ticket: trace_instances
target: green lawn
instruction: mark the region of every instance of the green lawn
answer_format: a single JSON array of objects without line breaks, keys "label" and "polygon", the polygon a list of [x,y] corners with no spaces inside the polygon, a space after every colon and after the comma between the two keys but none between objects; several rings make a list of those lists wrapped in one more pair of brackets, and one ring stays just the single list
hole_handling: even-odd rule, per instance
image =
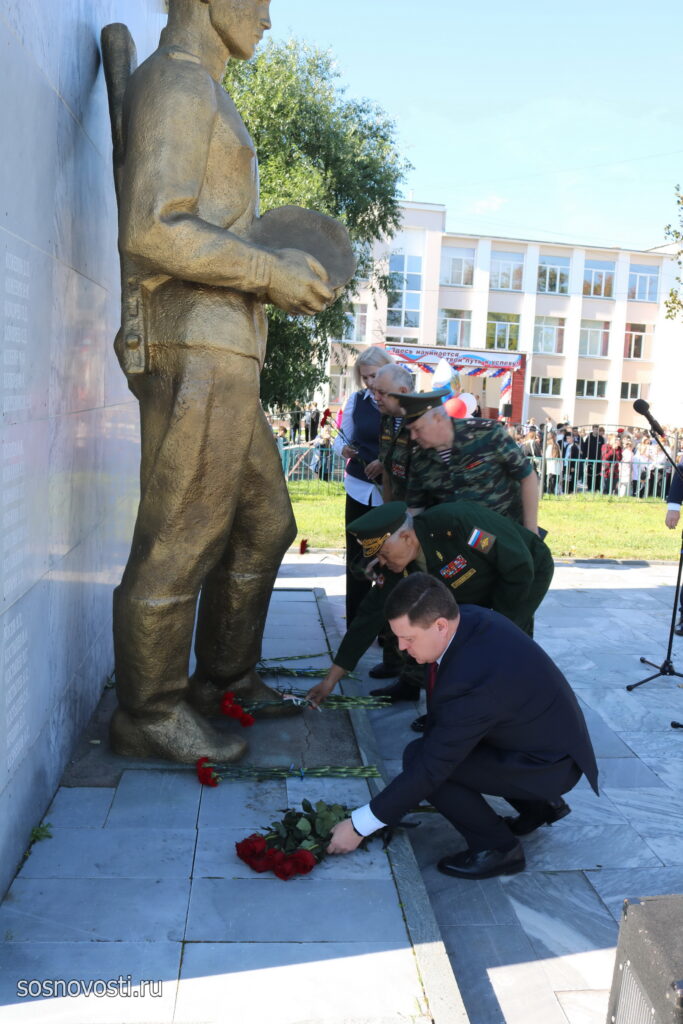
[{"label": "green lawn", "polygon": [[[597,496],[575,495],[561,498],[547,497],[540,502],[539,522],[548,532],[547,541],[555,557],[614,558],[653,560],[677,560],[680,549],[680,532],[667,530],[664,525],[666,503],[656,500],[620,499]],[[293,484],[290,490],[298,526],[297,546],[302,538],[307,538],[311,548],[342,548],[344,544],[344,498],[342,485]]]}]

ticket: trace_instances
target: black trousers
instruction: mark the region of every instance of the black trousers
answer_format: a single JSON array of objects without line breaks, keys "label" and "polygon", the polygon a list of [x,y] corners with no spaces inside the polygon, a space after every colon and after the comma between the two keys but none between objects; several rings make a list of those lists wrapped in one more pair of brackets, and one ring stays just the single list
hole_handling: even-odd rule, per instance
[{"label": "black trousers", "polygon": [[[572,758],[568,756],[554,763],[543,762],[530,755],[498,749],[482,742],[456,767],[450,778],[431,794],[429,802],[463,835],[470,850],[510,849],[518,841],[503,820],[489,805],[482,794],[502,796],[519,812],[530,809],[536,804],[558,799],[576,785],[582,773]],[[404,748],[403,769],[408,769],[424,739],[417,739]]]}]

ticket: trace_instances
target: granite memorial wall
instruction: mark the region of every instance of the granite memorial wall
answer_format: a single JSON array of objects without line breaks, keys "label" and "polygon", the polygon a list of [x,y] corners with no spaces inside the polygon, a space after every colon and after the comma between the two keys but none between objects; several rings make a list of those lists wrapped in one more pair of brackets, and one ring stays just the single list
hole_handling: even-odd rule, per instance
[{"label": "granite memorial wall", "polygon": [[123,21],[130,27],[142,61],[156,45],[163,22],[164,0],[0,0],[0,497],[0,895],[11,881],[34,827],[47,809],[78,735],[96,705],[112,667],[111,596],[126,561],[137,499],[139,451],[138,412],[113,352],[120,300],[116,213],[108,106],[99,50],[100,31],[108,22]]}]

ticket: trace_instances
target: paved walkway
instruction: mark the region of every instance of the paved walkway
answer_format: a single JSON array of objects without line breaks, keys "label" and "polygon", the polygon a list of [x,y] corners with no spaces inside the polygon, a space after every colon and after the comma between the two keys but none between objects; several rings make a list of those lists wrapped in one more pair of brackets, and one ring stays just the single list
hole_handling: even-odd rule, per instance
[{"label": "paved walkway", "polygon": [[[46,819],[53,824],[53,839],[36,845],[0,910],[0,1022],[99,1022],[298,1024],[464,1021],[452,981],[439,972],[439,944],[429,930],[420,938],[400,844],[390,858],[376,850],[326,862],[312,876],[287,883],[254,875],[233,856],[232,843],[305,796],[359,803],[367,798],[366,782],[224,784],[216,790],[201,789],[190,774],[149,763],[132,764],[125,772],[103,743],[109,695],[69,770]],[[671,718],[683,718],[683,692],[667,677],[627,694],[623,686],[647,675],[638,656],[663,661],[676,571],[671,565],[576,564],[561,565],[538,619],[537,638],[564,670],[584,705],[600,765],[603,796],[596,798],[582,781],[569,799],[574,812],[565,820],[526,839],[528,870],[520,875],[475,884],[442,877],[432,866],[441,855],[461,845],[455,832],[438,816],[425,816],[410,839],[472,1024],[604,1024],[622,898],[683,891],[683,732],[670,730]],[[277,586],[298,589],[276,595],[268,622],[265,657],[323,651],[326,645],[312,588],[324,588],[323,619],[343,629],[343,567],[336,555],[288,555]],[[308,714],[299,719],[265,724],[253,733],[254,761],[280,763],[294,748],[310,764],[340,760],[356,764],[365,741],[345,725],[345,716]],[[18,979],[108,979],[163,980],[161,996],[20,1001],[15,991]],[[389,773],[396,771],[418,706],[402,705],[369,716]],[[423,967],[426,950],[435,955],[436,971]],[[379,656],[372,650],[361,664],[366,670]],[[683,639],[673,649],[683,670]],[[348,687],[366,692],[366,681]]]}]

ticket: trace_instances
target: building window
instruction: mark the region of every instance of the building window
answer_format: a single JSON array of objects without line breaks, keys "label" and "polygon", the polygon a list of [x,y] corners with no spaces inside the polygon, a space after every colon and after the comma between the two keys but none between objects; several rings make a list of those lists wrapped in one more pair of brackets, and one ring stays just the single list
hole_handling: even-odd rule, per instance
[{"label": "building window", "polygon": [[330,367],[329,382],[329,404],[342,405],[350,394],[354,391],[354,386],[352,369],[338,363],[332,363]]},{"label": "building window", "polygon": [[568,294],[570,262],[569,258],[541,254],[539,262],[537,291],[541,293]]},{"label": "building window", "polygon": [[486,344],[486,349],[504,349],[516,351],[518,346],[520,316],[515,314],[495,313],[488,313]]},{"label": "building window", "polygon": [[634,400],[640,398],[641,394],[641,384],[633,382],[621,382],[621,400]]},{"label": "building window", "polygon": [[606,381],[603,380],[599,381],[593,380],[577,379],[576,386],[576,398],[606,398]]},{"label": "building window", "polygon": [[562,379],[554,377],[550,378],[532,376],[530,384],[530,394],[533,395],[552,397],[560,396],[561,392]]},{"label": "building window", "polygon": [[442,309],[440,313],[437,340],[439,344],[448,346],[470,348],[471,312],[462,310]]},{"label": "building window", "polygon": [[565,319],[545,316],[537,316],[535,322],[533,348],[534,353],[562,354],[563,348]]},{"label": "building window", "polygon": [[387,326],[418,328],[420,324],[421,294],[422,286],[422,258],[418,256],[408,256],[401,254],[393,254],[390,258],[389,270],[391,277],[391,288],[388,298]]},{"label": "building window", "polygon": [[629,278],[628,298],[632,300],[653,302],[657,301],[659,277],[659,268],[654,266],[631,264]]},{"label": "building window", "polygon": [[614,261],[587,260],[585,264],[583,290],[584,296],[612,298],[614,291],[614,283],[615,265]]},{"label": "building window", "polygon": [[447,247],[442,250],[441,267],[441,281],[442,285],[459,286],[472,286],[473,280],[475,249]]},{"label": "building window", "polygon": [[654,329],[653,325],[634,323],[626,323],[624,350],[624,358],[640,360],[646,358],[646,343],[652,336]]},{"label": "building window", "polygon": [[491,289],[508,290],[521,290],[523,281],[524,254],[512,252],[493,251],[491,261],[490,285]]},{"label": "building window", "polygon": [[367,331],[367,314],[368,308],[367,304],[354,304],[353,311],[349,311],[345,313],[346,323],[346,327],[343,340],[349,342],[365,342]]},{"label": "building window", "polygon": [[579,352],[580,356],[595,357],[608,357],[610,323],[590,320],[581,320]]}]

